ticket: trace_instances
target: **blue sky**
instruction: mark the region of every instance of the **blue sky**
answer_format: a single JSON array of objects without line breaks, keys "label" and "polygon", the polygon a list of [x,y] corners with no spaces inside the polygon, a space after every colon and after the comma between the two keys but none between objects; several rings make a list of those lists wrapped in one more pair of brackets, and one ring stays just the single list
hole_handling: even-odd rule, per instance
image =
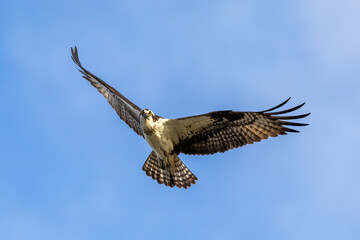
[{"label": "blue sky", "polygon": [[[0,85],[0,235],[3,239],[247,239],[360,239],[359,147],[360,57],[360,2],[347,0],[261,1],[44,1],[5,1],[0,6],[0,68],[1,72]],[[183,117],[218,110],[261,110],[272,107],[292,95],[291,106],[307,101],[300,113],[313,112],[305,121],[311,125],[300,129],[301,133],[275,138],[224,153],[210,156],[179,156],[200,180],[188,190],[167,188],[147,177],[141,167],[152,149],[119,119],[103,97],[81,77],[70,58],[70,48],[76,44],[85,67],[106,81],[142,108],[150,108],[158,115],[169,118]]]}]

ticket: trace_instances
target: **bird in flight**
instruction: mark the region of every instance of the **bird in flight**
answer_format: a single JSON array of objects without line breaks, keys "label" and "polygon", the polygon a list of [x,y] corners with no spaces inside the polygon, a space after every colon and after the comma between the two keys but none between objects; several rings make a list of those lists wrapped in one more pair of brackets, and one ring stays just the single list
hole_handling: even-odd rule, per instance
[{"label": "bird in flight", "polygon": [[146,139],[152,150],[142,168],[145,172],[160,184],[164,184],[171,187],[185,188],[189,187],[199,179],[190,171],[180,159],[178,155],[181,153],[193,155],[205,155],[223,152],[272,137],[298,131],[284,126],[305,126],[309,124],[286,121],[283,120],[290,120],[299,119],[307,117],[310,113],[292,116],[283,116],[282,114],[290,113],[302,107],[305,103],[292,108],[280,111],[274,111],[287,103],[291,98],[274,107],[263,111],[251,112],[244,112],[228,110],[226,111],[216,111],[205,114],[175,119],[168,119],[158,116],[148,109],[142,109],[125,97],[115,89],[102,80],[85,69],[80,63],[77,48],[75,45],[75,49],[71,48],[72,59],[78,67],[84,78],[90,82],[106,99],[122,120],[139,135]]}]

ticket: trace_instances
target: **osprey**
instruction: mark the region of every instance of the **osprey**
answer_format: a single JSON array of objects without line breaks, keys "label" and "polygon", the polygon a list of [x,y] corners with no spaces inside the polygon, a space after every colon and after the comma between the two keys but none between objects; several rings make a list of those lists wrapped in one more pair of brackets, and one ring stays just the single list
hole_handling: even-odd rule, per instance
[{"label": "osprey", "polygon": [[285,135],[289,132],[298,132],[298,131],[284,126],[304,126],[309,124],[283,121],[304,118],[311,113],[293,116],[282,116],[281,114],[292,112],[302,107],[305,103],[289,109],[281,111],[273,112],[273,110],[280,108],[288,102],[290,98],[275,107],[262,111],[255,112],[223,111],[216,111],[200,115],[174,119],[168,119],[158,116],[148,109],[141,109],[121,94],[115,89],[85,69],[80,63],[76,46],[71,49],[72,55],[72,59],[78,67],[84,78],[90,82],[108,101],[112,107],[123,121],[139,135],[145,139],[152,149],[152,151],[144,164],[142,169],[150,176],[160,184],[165,184],[166,186],[184,188],[190,187],[198,179],[185,165],[178,156],[179,153],[206,155],[222,152],[266,139],[269,137],[276,137],[279,135]]}]

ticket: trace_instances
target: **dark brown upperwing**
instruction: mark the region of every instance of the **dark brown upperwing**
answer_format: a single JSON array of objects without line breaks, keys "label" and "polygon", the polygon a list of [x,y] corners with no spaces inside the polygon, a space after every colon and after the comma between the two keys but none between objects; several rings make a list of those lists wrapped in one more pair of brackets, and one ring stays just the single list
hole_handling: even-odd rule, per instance
[{"label": "dark brown upperwing", "polygon": [[[176,153],[195,154],[206,155],[222,152],[248,144],[253,144],[269,137],[275,137],[279,135],[285,135],[289,132],[298,132],[298,131],[284,126],[305,126],[309,124],[284,121],[282,120],[292,120],[306,117],[311,113],[293,116],[276,116],[276,115],[288,113],[296,110],[302,107],[304,103],[292,108],[278,112],[270,112],[279,108],[288,102],[290,98],[279,105],[268,110],[257,112],[245,112],[223,111],[219,111],[187,118],[173,119],[180,124],[185,124],[183,129],[187,129],[180,134],[179,138],[179,142],[174,149]],[[197,122],[197,119],[201,119],[201,122]],[[202,121],[204,124],[200,125]]]},{"label": "dark brown upperwing", "polygon": [[143,133],[141,127],[140,128],[139,116],[141,109],[121,94],[115,89],[99,78],[88,71],[81,65],[78,54],[77,48],[75,45],[75,49],[71,48],[72,57],[71,58],[80,69],[77,69],[84,75],[83,77],[89,81],[108,101],[113,108],[117,113],[122,120],[139,135],[143,137]]}]

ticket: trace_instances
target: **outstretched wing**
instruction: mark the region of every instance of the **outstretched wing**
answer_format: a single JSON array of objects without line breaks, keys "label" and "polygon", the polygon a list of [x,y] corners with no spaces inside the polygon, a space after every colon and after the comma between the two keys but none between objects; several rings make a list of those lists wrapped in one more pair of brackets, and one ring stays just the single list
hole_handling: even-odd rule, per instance
[{"label": "outstretched wing", "polygon": [[122,120],[139,135],[143,137],[143,132],[140,126],[139,116],[141,109],[117,91],[117,90],[110,86],[102,80],[91,73],[84,68],[81,64],[79,60],[78,51],[75,45],[75,49],[71,48],[72,59],[80,69],[77,69],[84,75],[83,77],[89,81],[108,101],[113,108],[117,113]]},{"label": "outstretched wing", "polygon": [[304,126],[308,124],[285,121],[282,120],[290,120],[304,118],[311,113],[293,116],[276,116],[278,115],[288,113],[296,110],[302,107],[305,103],[283,111],[275,112],[270,112],[286,104],[291,98],[277,106],[267,110],[258,112],[246,112],[224,111],[218,111],[196,116],[168,120],[167,123],[174,130],[178,137],[178,141],[175,141],[174,152],[178,153],[207,155],[219,152],[224,152],[231,149],[239,147],[266,139],[270,136],[275,137],[279,135],[285,135],[289,132],[298,132],[298,131],[284,126]]}]

